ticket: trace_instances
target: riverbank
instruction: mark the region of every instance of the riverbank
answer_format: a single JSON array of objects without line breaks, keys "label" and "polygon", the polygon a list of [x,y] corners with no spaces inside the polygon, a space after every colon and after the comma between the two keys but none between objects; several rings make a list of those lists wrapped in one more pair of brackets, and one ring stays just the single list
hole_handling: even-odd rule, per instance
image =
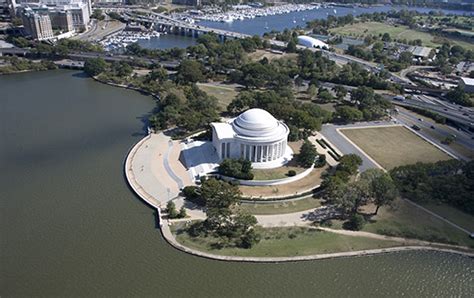
[{"label": "riverbank", "polygon": [[110,86],[122,88],[136,91],[141,93],[144,95],[152,96],[154,99],[159,100],[161,100],[160,99],[159,95],[140,88],[134,86],[122,84],[119,84],[104,80],[100,79],[99,76],[92,76],[92,78],[96,81]]},{"label": "riverbank", "polygon": [[[350,251],[324,253],[305,255],[277,257],[269,257],[261,256],[257,257],[251,256],[242,256],[215,254],[184,245],[178,241],[170,226],[170,222],[165,222],[161,227],[161,231],[163,236],[168,243],[175,248],[189,254],[205,258],[223,261],[240,262],[265,263],[275,263],[329,259],[367,256],[413,250],[416,251],[432,251],[452,253],[472,258],[474,257],[474,252],[461,250],[452,246],[440,244],[431,244],[431,246],[423,245],[404,245],[371,249],[366,249]],[[401,241],[395,237],[381,236],[389,243],[392,241]],[[318,228],[312,228],[316,230]],[[354,236],[346,236],[350,237]]]}]

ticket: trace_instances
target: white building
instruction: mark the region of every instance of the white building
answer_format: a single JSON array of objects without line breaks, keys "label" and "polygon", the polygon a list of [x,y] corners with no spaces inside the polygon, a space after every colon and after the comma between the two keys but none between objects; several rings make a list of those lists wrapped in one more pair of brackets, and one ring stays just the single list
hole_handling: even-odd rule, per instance
[{"label": "white building", "polygon": [[297,37],[298,41],[298,44],[309,48],[315,48],[328,49],[331,47],[330,46],[322,41],[309,36],[306,36],[302,35]]},{"label": "white building", "polygon": [[461,78],[458,85],[461,89],[468,93],[474,93],[474,80],[473,78],[461,77]]},{"label": "white building", "polygon": [[228,158],[242,158],[252,161],[253,168],[275,168],[281,166],[289,161],[293,155],[291,148],[287,144],[289,129],[286,124],[274,118],[271,114],[264,110],[255,108],[248,110],[237,117],[225,123],[211,123],[212,131],[212,143],[220,160]]}]

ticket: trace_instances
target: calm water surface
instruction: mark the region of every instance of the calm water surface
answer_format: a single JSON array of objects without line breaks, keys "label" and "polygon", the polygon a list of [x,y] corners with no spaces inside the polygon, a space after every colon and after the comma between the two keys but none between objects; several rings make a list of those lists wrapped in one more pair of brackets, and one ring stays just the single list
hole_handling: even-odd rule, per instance
[{"label": "calm water surface", "polygon": [[[438,11],[442,11],[446,14],[455,14],[460,15],[467,14],[472,15],[472,12],[456,10],[439,10],[430,8],[410,7],[395,6],[385,5],[366,8],[361,7],[349,8],[344,7],[324,8],[278,15],[236,21],[229,23],[206,21],[199,22],[199,24],[205,26],[213,28],[221,29],[253,35],[262,35],[273,30],[282,31],[286,28],[293,28],[298,26],[305,27],[307,22],[316,19],[322,19],[326,18],[330,15],[337,16],[342,16],[350,14],[356,16],[363,13],[384,12],[392,10],[408,9],[426,13],[434,10]],[[153,38],[149,40],[140,40],[139,43],[144,48],[153,48],[166,49],[174,47],[185,48],[195,44],[195,39],[190,37],[169,34],[163,35],[158,38]]]},{"label": "calm water surface", "polygon": [[254,264],[228,263],[203,259],[178,252],[165,243],[155,225],[154,212],[131,193],[125,182],[122,171],[124,158],[128,150],[143,134],[143,119],[154,107],[154,100],[137,93],[100,84],[82,76],[80,72],[58,70],[0,77],[0,170],[1,234],[0,297],[39,296],[177,296],[207,297],[246,296],[274,297],[355,296],[474,296],[474,260],[446,253],[408,252],[366,257],[280,264]]}]

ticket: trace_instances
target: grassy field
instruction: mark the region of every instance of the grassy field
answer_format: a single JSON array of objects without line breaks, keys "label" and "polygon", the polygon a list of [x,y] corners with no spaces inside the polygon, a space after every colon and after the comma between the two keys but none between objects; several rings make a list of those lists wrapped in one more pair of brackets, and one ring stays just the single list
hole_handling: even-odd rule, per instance
[{"label": "grassy field", "polygon": [[253,198],[264,197],[289,196],[300,194],[307,190],[314,188],[320,184],[322,180],[321,177],[322,173],[326,170],[327,166],[322,168],[316,168],[307,176],[297,181],[285,184],[278,185],[272,186],[248,186],[240,185],[239,187],[244,197],[255,197]]},{"label": "grassy field", "polygon": [[[392,236],[399,236],[409,238],[425,240],[435,242],[443,242],[474,247],[474,240],[469,238],[469,235],[455,228],[439,219],[420,209],[415,207],[403,200],[397,200],[392,207],[385,207],[380,209],[378,215],[374,216],[369,223],[366,224],[363,229],[365,231]],[[373,212],[374,207],[370,207],[367,212]],[[469,221],[468,217],[460,221]],[[445,212],[452,212],[452,210],[445,209]],[[471,221],[472,226],[472,216]]]},{"label": "grassy field", "polygon": [[264,58],[266,58],[270,61],[277,59],[283,59],[281,58],[293,60],[296,62],[297,56],[297,54],[293,53],[285,53],[279,54],[264,50],[256,50],[255,52],[251,53],[248,54],[249,58],[254,61],[258,61]]},{"label": "grassy field", "polygon": [[466,229],[469,231],[474,232],[474,216],[468,214],[448,205],[444,204],[423,203],[419,204],[426,208],[433,212]]},{"label": "grassy field", "polygon": [[294,201],[286,202],[281,202],[269,204],[243,203],[240,204],[238,208],[243,211],[247,211],[252,214],[260,215],[281,214],[298,212],[316,208],[321,206],[321,203],[320,199],[311,197],[303,199]]},{"label": "grassy field", "polygon": [[197,85],[200,89],[208,94],[208,95],[216,97],[218,101],[218,105],[221,109],[221,110],[225,111],[229,103],[237,96],[238,92],[234,86],[230,86],[214,84],[202,83],[198,83]]},{"label": "grassy field", "polygon": [[272,228],[258,229],[262,236],[261,241],[250,249],[232,248],[214,249],[209,245],[216,240],[212,238],[192,238],[186,233],[181,231],[179,226],[173,225],[172,230],[175,234],[178,242],[188,247],[202,251],[220,255],[238,256],[271,257],[300,256],[325,253],[340,252],[391,247],[400,245],[398,242],[374,239],[362,237],[348,236],[301,227],[281,228]]},{"label": "grassy field", "polygon": [[[442,44],[434,42],[434,36],[428,33],[410,29],[406,26],[400,25],[396,26],[378,22],[361,22],[341,27],[330,29],[330,33],[341,35],[357,37],[363,37],[367,35],[377,35],[385,33],[389,33],[392,39],[401,39],[412,40],[421,39],[423,46],[434,47],[440,46]],[[474,49],[474,45],[468,43],[457,39],[447,39],[455,44],[458,44],[469,49]]]},{"label": "grassy field", "polygon": [[383,167],[388,170],[401,165],[413,164],[417,162],[435,162],[441,160],[447,160],[451,158],[450,156],[426,141],[406,128],[401,126],[396,126],[392,127],[381,127],[367,128],[345,129],[339,130],[367,154],[380,164]]}]

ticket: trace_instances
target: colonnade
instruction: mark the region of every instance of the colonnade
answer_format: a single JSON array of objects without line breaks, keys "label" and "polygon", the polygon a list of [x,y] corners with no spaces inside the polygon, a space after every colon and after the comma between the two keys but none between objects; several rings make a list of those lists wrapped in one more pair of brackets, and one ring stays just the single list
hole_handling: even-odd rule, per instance
[{"label": "colonnade", "polygon": [[241,144],[241,157],[254,162],[266,162],[275,160],[279,158],[284,155],[286,146],[286,140],[277,143],[265,145],[247,145]]}]

